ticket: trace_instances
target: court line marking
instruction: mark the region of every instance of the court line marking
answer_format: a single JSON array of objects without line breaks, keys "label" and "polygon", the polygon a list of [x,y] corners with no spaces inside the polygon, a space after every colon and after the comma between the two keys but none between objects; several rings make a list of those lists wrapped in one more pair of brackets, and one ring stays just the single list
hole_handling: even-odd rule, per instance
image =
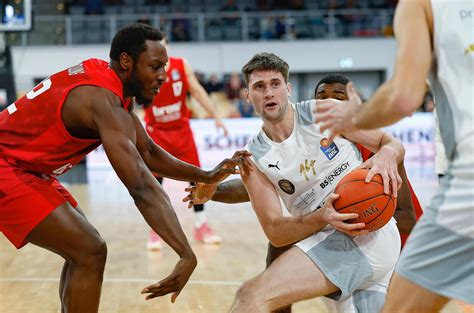
[{"label": "court line marking", "polygon": [[[0,278],[0,282],[59,282],[59,278],[45,277],[13,277],[9,278]],[[243,282],[235,281],[224,281],[202,280],[191,280],[186,284],[197,285],[208,285],[231,286],[240,286]],[[158,282],[159,280],[146,279],[138,278],[105,278],[102,282],[121,283],[139,283],[152,284]]]}]

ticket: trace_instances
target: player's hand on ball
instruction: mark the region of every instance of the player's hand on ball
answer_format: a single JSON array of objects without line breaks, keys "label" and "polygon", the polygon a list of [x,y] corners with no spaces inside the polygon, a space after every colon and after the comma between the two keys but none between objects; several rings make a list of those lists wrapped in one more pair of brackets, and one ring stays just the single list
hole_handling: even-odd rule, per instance
[{"label": "player's hand on ball", "polygon": [[216,191],[217,187],[217,184],[213,184],[197,183],[196,185],[185,188],[185,191],[189,193],[184,199],[183,197],[183,202],[188,202],[188,208],[190,208],[196,204],[202,204],[210,200]]},{"label": "player's hand on ball", "polygon": [[380,174],[382,178],[384,187],[384,193],[388,195],[388,194],[392,193],[394,197],[397,197],[398,191],[401,187],[402,181],[401,177],[398,172],[398,165],[396,159],[395,154],[391,147],[384,146],[374,155],[363,163],[359,168],[366,168],[370,169],[365,180],[368,184],[376,174]]},{"label": "player's hand on ball", "polygon": [[172,292],[171,301],[173,304],[185,285],[189,279],[197,264],[196,256],[195,258],[194,254],[192,257],[184,257],[179,260],[172,272],[169,276],[155,284],[150,285],[144,288],[141,292],[143,294],[147,294],[146,300],[148,300],[168,294]]},{"label": "player's hand on ball", "polygon": [[365,227],[365,223],[346,223],[345,221],[358,218],[358,213],[339,213],[334,209],[333,202],[339,198],[339,195],[335,194],[331,194],[326,200],[325,204],[323,206],[319,211],[323,218],[327,223],[331,225],[337,230],[346,234],[350,236],[355,236],[364,235],[368,234],[369,230],[361,230]]}]

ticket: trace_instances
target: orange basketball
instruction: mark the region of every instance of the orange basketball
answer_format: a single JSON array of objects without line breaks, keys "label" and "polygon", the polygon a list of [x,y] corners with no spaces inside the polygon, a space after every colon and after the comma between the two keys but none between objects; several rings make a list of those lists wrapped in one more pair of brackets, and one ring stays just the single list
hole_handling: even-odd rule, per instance
[{"label": "orange basketball", "polygon": [[370,183],[364,183],[369,169],[356,169],[345,176],[337,185],[334,192],[341,196],[333,203],[335,209],[340,213],[359,213],[359,218],[346,221],[352,223],[362,222],[366,224],[365,229],[370,231],[374,231],[382,227],[390,220],[394,213],[396,208],[396,199],[391,195],[384,194],[383,187],[383,181],[381,175],[375,175]]}]

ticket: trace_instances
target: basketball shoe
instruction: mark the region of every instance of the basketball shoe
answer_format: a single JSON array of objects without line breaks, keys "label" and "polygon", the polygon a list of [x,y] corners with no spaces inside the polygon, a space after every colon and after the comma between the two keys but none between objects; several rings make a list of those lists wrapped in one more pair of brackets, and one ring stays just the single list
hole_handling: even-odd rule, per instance
[{"label": "basketball shoe", "polygon": [[160,236],[157,234],[152,230],[150,230],[149,235],[149,237],[146,246],[147,250],[152,251],[157,251],[162,250],[163,246],[162,245]]},{"label": "basketball shoe", "polygon": [[197,241],[207,244],[220,244],[222,241],[221,237],[215,234],[213,230],[208,226],[207,222],[205,222],[199,227],[195,227],[194,230],[194,239]]}]

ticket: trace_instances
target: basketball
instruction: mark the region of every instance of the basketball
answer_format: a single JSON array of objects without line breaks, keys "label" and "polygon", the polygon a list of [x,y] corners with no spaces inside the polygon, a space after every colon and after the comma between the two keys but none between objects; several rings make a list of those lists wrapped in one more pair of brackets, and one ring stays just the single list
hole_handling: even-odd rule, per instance
[{"label": "basketball", "polygon": [[338,183],[334,193],[341,195],[334,203],[334,209],[340,213],[359,213],[359,218],[348,220],[349,223],[357,223],[361,222],[366,224],[365,229],[370,231],[374,231],[384,226],[390,220],[394,213],[396,208],[396,199],[390,194],[384,194],[382,177],[379,174],[375,175],[369,183],[364,183],[369,169],[356,169],[348,174]]}]

